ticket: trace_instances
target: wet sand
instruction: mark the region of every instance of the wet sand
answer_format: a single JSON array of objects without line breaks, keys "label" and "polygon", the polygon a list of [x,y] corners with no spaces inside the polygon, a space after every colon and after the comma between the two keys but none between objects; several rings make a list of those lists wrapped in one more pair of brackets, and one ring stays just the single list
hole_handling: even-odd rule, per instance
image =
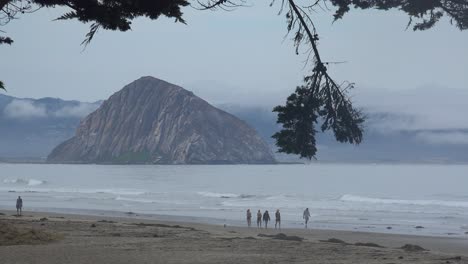
[{"label": "wet sand", "polygon": [[[34,212],[25,212],[23,217],[15,217],[13,211],[0,211],[0,245],[0,263],[5,264],[35,263],[39,264],[88,263],[250,263],[362,263],[377,264],[418,263],[431,264],[468,263],[468,238],[428,237],[342,231],[293,229],[274,230],[274,228],[264,229],[241,227],[226,227],[214,225],[140,219],[131,216],[125,217],[87,216]],[[12,229],[27,235],[19,241],[14,240],[16,235],[8,236]],[[426,250],[420,250],[416,247],[405,247],[410,250],[401,249],[405,244],[418,245]]]}]

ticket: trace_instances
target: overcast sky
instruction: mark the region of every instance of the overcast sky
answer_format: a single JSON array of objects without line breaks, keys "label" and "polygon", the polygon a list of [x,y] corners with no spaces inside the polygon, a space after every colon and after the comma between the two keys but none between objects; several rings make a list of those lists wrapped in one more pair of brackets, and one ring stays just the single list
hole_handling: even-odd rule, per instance
[{"label": "overcast sky", "polygon": [[[4,81],[8,89],[8,95],[33,98],[52,97],[90,101],[105,99],[128,83],[142,76],[149,75],[180,85],[195,92],[213,103],[251,103],[267,104],[280,103],[301,81],[308,68],[304,68],[305,55],[296,56],[290,38],[283,40],[287,29],[284,15],[277,16],[279,6],[269,7],[270,1],[257,1],[256,5],[231,12],[197,11],[189,7],[184,9],[187,26],[165,18],[155,21],[140,19],[135,21],[131,32],[100,31],[91,44],[84,50],[80,44],[90,26],[74,21],[53,22],[64,10],[44,9],[34,14],[26,15],[2,28],[15,40],[14,45],[0,47],[0,79]],[[338,80],[355,82],[357,87],[354,93],[355,100],[369,103],[368,99],[386,101],[378,95],[417,89],[422,92],[427,87],[437,90],[432,100],[439,99],[446,89],[468,90],[468,31],[462,32],[445,20],[429,31],[415,32],[405,29],[408,18],[403,12],[353,11],[342,20],[332,24],[332,11],[319,11],[314,16],[321,39],[319,47],[324,61],[347,61],[330,67],[331,74]]]}]

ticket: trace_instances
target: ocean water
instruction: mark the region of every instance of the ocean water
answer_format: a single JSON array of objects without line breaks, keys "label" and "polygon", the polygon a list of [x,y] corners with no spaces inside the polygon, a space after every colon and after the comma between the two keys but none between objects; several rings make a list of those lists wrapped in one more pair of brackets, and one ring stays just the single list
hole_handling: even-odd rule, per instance
[{"label": "ocean water", "polygon": [[275,209],[280,209],[282,216],[282,226],[288,228],[303,228],[302,211],[308,206],[312,216],[309,226],[313,228],[425,235],[468,237],[468,181],[468,165],[401,165],[345,164],[275,165],[151,166],[72,165],[27,164],[0,164],[0,209],[14,210],[16,197],[22,195],[25,211],[41,211],[100,214],[104,212],[112,212],[117,215],[131,212],[147,217],[168,219],[172,216],[182,217],[186,220],[232,225],[245,225],[245,212],[249,207],[254,213],[258,210],[269,210],[273,219]]}]

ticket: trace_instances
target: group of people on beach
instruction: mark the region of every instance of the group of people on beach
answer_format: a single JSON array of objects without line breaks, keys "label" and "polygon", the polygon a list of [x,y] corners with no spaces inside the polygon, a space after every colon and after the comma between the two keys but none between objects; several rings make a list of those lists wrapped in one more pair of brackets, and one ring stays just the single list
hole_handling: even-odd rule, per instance
[{"label": "group of people on beach", "polygon": [[[265,229],[269,228],[268,227],[268,224],[271,219],[268,210],[266,210],[262,215],[261,210],[257,210],[257,227],[260,228],[262,227],[262,221],[263,221]],[[279,228],[280,230],[281,228],[281,214],[279,209],[277,209],[275,213],[275,229]],[[306,208],[303,213],[303,218],[305,222],[305,228],[307,228],[308,222],[311,216],[308,208]],[[251,227],[252,219],[252,213],[250,209],[247,209],[246,215],[247,219],[247,223],[248,227]]]},{"label": "group of people on beach", "polygon": [[[262,227],[262,220],[264,223],[265,228],[268,228],[268,224],[271,219],[271,218],[267,209],[262,215],[261,210],[258,210],[257,215],[257,227],[260,228]],[[281,215],[279,209],[277,209],[275,215],[275,229],[277,228],[281,228]],[[252,213],[250,209],[248,209],[247,212],[247,221],[248,227],[251,227]]]}]

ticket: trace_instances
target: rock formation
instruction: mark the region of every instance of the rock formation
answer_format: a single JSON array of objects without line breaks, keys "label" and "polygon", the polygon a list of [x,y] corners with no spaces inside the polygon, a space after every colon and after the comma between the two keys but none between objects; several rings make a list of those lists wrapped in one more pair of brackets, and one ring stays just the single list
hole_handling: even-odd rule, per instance
[{"label": "rock formation", "polygon": [[152,77],[143,77],[128,85],[105,101],[97,110],[86,117],[80,124],[74,137],[62,143],[54,149],[48,157],[48,162],[55,163],[74,163],[157,164],[247,164],[274,163],[275,161],[269,147],[258,135],[255,130],[234,116],[216,108],[192,93],[180,87]]}]

